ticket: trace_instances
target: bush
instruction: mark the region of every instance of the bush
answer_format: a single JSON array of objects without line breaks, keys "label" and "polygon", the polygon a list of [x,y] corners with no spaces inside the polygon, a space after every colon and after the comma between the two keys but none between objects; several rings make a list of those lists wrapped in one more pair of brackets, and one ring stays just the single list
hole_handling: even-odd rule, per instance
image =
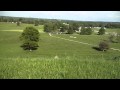
[{"label": "bush", "polygon": [[99,43],[99,49],[102,51],[107,51],[109,49],[109,45],[107,41],[103,41]]},{"label": "bush", "polygon": [[110,35],[108,39],[109,39],[109,41],[113,43],[117,43],[117,39],[115,35]]},{"label": "bush", "polygon": [[39,46],[38,47],[39,35],[40,35],[38,30],[33,27],[26,27],[26,28],[22,33],[20,37],[20,40],[24,42],[23,43],[21,46],[24,50],[31,50],[29,51],[33,50],[36,50]]},{"label": "bush", "polygon": [[110,42],[115,43],[120,43],[120,33],[115,34],[117,35],[110,35],[108,39],[109,39]]},{"label": "bush", "polygon": [[117,33],[116,39],[117,43],[120,43],[120,33]]}]

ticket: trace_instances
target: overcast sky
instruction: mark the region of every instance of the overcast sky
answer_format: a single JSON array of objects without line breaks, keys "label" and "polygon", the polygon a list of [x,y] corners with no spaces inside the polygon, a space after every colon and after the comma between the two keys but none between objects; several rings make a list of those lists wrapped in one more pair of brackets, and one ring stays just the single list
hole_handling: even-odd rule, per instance
[{"label": "overcast sky", "polygon": [[56,19],[62,19],[71,20],[86,21],[103,21],[116,22],[120,22],[120,11],[0,11],[0,16],[11,16],[22,17],[26,17],[41,18]]}]

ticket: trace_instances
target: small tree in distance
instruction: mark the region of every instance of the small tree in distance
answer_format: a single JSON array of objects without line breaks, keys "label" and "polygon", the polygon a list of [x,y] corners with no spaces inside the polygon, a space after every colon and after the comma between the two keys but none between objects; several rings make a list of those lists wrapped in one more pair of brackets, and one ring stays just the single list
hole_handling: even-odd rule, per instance
[{"label": "small tree in distance", "polygon": [[34,26],[38,26],[39,24],[39,23],[36,19],[35,24]]},{"label": "small tree in distance", "polygon": [[98,33],[98,35],[102,35],[105,34],[105,30],[104,27],[101,27]]},{"label": "small tree in distance", "polygon": [[24,31],[22,33],[20,37],[20,40],[24,42],[23,43],[21,46],[24,50],[31,50],[29,51],[35,50],[39,47],[38,43],[39,39],[39,35],[40,35],[38,30],[33,27],[26,27]]},{"label": "small tree in distance", "polygon": [[18,26],[20,26],[20,22],[18,20],[17,25]]},{"label": "small tree in distance", "polygon": [[92,30],[89,26],[87,29],[87,33],[85,34],[90,35],[91,35],[93,31]]},{"label": "small tree in distance", "polygon": [[73,34],[74,32],[72,25],[71,27],[70,25],[67,33],[69,34]]}]

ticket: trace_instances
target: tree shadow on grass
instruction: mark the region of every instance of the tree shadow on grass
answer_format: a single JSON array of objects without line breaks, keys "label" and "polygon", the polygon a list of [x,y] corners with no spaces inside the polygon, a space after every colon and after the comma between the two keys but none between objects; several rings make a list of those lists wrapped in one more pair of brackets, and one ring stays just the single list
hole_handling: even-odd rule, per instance
[{"label": "tree shadow on grass", "polygon": [[120,56],[117,56],[112,59],[117,61],[118,60],[120,60]]},{"label": "tree shadow on grass", "polygon": [[91,47],[94,49],[98,51],[102,51],[98,48],[100,47]]}]

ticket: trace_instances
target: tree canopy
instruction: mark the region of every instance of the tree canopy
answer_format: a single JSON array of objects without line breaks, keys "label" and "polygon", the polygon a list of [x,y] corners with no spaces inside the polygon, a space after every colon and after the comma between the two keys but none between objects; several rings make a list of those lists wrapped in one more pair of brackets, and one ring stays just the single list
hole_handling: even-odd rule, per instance
[{"label": "tree canopy", "polygon": [[40,46],[38,45],[39,37],[40,35],[38,30],[33,27],[26,27],[24,31],[22,33],[20,37],[20,40],[24,43],[20,46],[25,50],[31,50],[29,51],[34,50],[35,50]]},{"label": "tree canopy", "polygon": [[101,27],[99,30],[98,35],[102,35],[105,34],[105,30],[104,27]]}]

